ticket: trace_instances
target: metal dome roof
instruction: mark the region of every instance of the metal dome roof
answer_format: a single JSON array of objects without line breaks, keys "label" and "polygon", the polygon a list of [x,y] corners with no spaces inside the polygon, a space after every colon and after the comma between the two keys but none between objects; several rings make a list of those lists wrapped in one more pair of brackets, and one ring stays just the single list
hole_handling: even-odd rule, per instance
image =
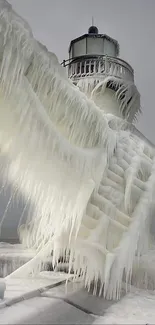
[{"label": "metal dome roof", "polygon": [[98,32],[99,32],[97,27],[92,25],[93,26],[90,26],[88,30],[88,34],[98,34]]}]

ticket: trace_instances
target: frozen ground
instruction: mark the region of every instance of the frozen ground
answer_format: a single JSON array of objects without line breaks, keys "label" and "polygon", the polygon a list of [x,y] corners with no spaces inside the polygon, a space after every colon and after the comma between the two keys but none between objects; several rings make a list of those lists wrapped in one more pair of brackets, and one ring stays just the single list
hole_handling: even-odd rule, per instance
[{"label": "frozen ground", "polygon": [[[23,300],[16,303],[16,301],[9,305],[0,309],[0,324],[155,324],[155,295],[149,292],[139,291],[127,295],[119,302],[106,302],[103,298],[99,298],[89,295],[80,285],[74,288],[71,282],[68,286],[68,292],[66,292],[65,284],[62,284],[47,290],[37,295],[37,293],[30,298],[27,296]],[[18,282],[16,279],[14,286],[15,297],[17,297],[17,292],[19,288]],[[31,291],[31,280],[29,283],[24,280],[26,288],[30,287],[27,293]],[[11,290],[7,296],[13,297],[13,291]],[[52,283],[52,279],[48,282]],[[37,288],[37,280],[35,286]],[[19,297],[21,293],[19,289]],[[46,279],[44,284],[47,284]]]},{"label": "frozen ground", "polygon": [[142,291],[138,291],[127,295],[120,301],[109,308],[103,317],[100,317],[96,319],[95,324],[155,324],[155,293],[151,293],[146,291]]},{"label": "frozen ground", "polygon": [[[102,298],[93,296],[83,289],[83,283],[72,284],[71,278],[66,287],[66,274],[62,273],[46,272],[42,272],[37,278],[9,279],[6,282],[5,299],[0,301],[0,324],[155,324],[155,292],[151,291],[139,290],[132,287],[132,292],[122,297],[121,301],[108,301]],[[23,251],[20,245],[16,246],[0,244],[0,264],[8,263],[8,260],[18,258],[19,261],[23,259],[27,260],[33,256],[34,252],[27,252]]]}]

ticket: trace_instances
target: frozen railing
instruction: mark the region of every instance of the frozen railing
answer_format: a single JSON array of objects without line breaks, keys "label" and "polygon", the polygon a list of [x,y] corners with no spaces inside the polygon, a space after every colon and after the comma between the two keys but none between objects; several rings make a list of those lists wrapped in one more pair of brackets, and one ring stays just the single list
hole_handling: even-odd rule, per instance
[{"label": "frozen railing", "polygon": [[64,60],[62,64],[63,66],[68,68],[68,77],[74,81],[78,80],[82,77],[93,77],[101,79],[106,76],[112,76],[123,79],[133,82],[134,80],[134,72],[132,68],[128,63],[121,59],[112,57],[104,56],[98,56],[93,58],[83,57],[73,58],[75,59]]}]

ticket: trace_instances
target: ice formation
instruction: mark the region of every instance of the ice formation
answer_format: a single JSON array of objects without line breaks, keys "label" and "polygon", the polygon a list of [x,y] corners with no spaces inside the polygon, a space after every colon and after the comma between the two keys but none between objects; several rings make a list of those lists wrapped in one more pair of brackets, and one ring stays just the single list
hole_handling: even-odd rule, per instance
[{"label": "ice formation", "polygon": [[6,289],[6,285],[4,281],[1,280],[0,283],[0,300],[3,299],[4,299],[4,294]]},{"label": "ice formation", "polygon": [[25,247],[36,249],[36,256],[17,271],[12,276],[23,275],[38,272],[51,254],[53,263],[56,267],[60,258],[69,263],[69,272],[73,269],[75,278],[79,276],[84,280],[86,286],[89,290],[93,281],[95,294],[100,279],[100,295],[103,290],[104,297],[116,299],[120,297],[122,281],[131,282],[132,270],[136,270],[137,279],[139,275],[139,263],[141,255],[146,254],[153,246],[153,239],[150,233],[150,225],[154,211],[155,169],[155,156],[154,149],[131,132],[129,124],[120,118],[106,113],[97,106],[92,98],[89,98],[83,93],[68,79],[64,68],[60,66],[55,55],[49,51],[34,38],[28,24],[13,11],[11,5],[5,1],[1,0],[0,5],[0,151],[1,156],[7,157],[7,172],[4,176],[8,183],[12,182],[14,189],[12,197],[20,192],[24,195],[26,201],[31,203],[34,207],[33,212],[28,219],[26,225],[21,225],[19,231],[21,241]]}]

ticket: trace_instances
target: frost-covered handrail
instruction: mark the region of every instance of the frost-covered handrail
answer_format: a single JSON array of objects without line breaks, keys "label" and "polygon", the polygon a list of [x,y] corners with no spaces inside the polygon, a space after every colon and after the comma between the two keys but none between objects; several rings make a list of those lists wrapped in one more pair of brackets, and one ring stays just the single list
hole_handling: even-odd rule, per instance
[{"label": "frost-covered handrail", "polygon": [[104,56],[98,56],[94,55],[94,58],[88,56],[84,56],[63,61],[62,64],[63,66],[68,67],[68,77],[74,81],[78,81],[80,77],[87,78],[94,76],[94,78],[99,78],[100,80],[107,76],[113,76],[115,77],[124,79],[126,81],[133,82],[134,80],[134,72],[132,68],[128,63],[121,59],[103,55]]}]

